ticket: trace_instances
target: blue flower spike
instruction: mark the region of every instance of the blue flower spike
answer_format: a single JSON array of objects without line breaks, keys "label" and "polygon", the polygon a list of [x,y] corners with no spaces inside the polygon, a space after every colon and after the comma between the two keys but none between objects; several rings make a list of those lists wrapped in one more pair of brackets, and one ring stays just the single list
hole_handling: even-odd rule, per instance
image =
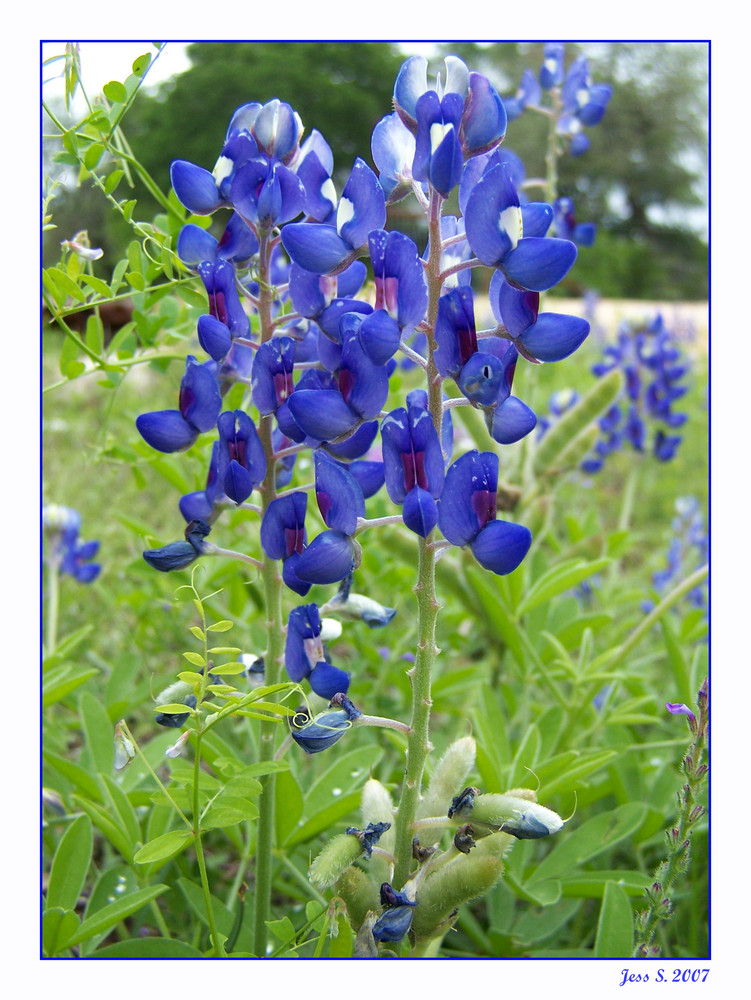
[{"label": "blue flower spike", "polygon": [[477,561],[485,568],[499,575],[511,573],[521,564],[531,545],[532,537],[527,527],[497,519],[496,503],[498,468],[498,456],[490,452],[480,453],[474,449],[461,457],[447,469],[444,488],[438,503],[438,526],[446,539],[456,546],[469,546]]}]

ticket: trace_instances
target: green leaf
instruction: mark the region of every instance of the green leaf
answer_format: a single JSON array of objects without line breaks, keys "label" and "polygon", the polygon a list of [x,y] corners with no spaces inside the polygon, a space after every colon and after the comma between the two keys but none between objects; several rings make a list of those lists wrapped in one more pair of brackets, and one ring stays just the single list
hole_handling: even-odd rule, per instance
[{"label": "green leaf", "polygon": [[507,787],[522,787],[537,763],[541,742],[540,732],[536,724],[532,724],[528,728],[519,746],[507,778]]},{"label": "green leaf", "polygon": [[105,774],[111,773],[114,766],[114,727],[100,699],[89,693],[83,693],[79,699],[79,711],[82,729],[84,733],[88,754],[93,766],[92,770]]},{"label": "green leaf", "polygon": [[147,52],[137,57],[132,64],[132,71],[135,76],[140,77],[144,75],[151,62],[151,55]]},{"label": "green leaf", "polygon": [[76,282],[72,280],[66,272],[56,267],[52,267],[47,269],[44,273],[54,282],[53,286],[59,290],[58,294],[63,296],[57,299],[60,305],[64,304],[66,296],[70,296],[77,301],[83,303],[86,297],[84,292]]},{"label": "green leaf", "polygon": [[268,929],[278,940],[285,944],[294,940],[296,933],[295,928],[288,916],[275,920],[268,920],[265,922]]},{"label": "green leaf", "polygon": [[606,885],[600,913],[594,949],[594,958],[623,958],[631,956],[633,949],[633,914],[631,904],[625,890],[615,882],[610,882]]},{"label": "green leaf", "polygon": [[329,806],[323,809],[297,829],[285,842],[285,846],[290,847],[308,840],[333,826],[343,817],[357,810],[360,803],[361,795],[359,791],[349,795],[344,795]]},{"label": "green leaf", "polygon": [[207,631],[220,632],[224,632],[228,631],[234,627],[234,622],[230,620],[222,620],[207,626]]},{"label": "green leaf", "polygon": [[182,654],[187,661],[196,666],[205,667],[207,661],[201,654],[189,651]]},{"label": "green leaf", "polygon": [[85,882],[92,854],[93,840],[92,824],[88,816],[83,815],[75,819],[67,829],[61,839],[52,862],[46,898],[46,909],[60,908],[73,911]]},{"label": "green leaf", "polygon": [[125,87],[121,82],[115,81],[111,81],[104,85],[103,90],[104,95],[111,103],[124,103],[127,99],[127,92]]},{"label": "green leaf", "polygon": [[[106,868],[97,879],[87,901],[83,919],[88,918],[108,905],[115,899],[122,896],[136,891],[140,886],[134,870],[130,866],[123,864],[115,864]],[[88,957],[100,943],[107,932],[89,938],[80,945],[80,953],[82,957]]]},{"label": "green leaf", "polygon": [[140,864],[169,860],[181,852],[187,845],[193,841],[193,833],[185,828],[181,830],[175,830],[159,836],[145,844],[134,856],[134,862]]},{"label": "green leaf", "polygon": [[90,678],[99,672],[96,667],[80,667],[75,664],[64,664],[49,671],[44,677],[42,688],[42,706],[45,708],[60,701]]},{"label": "green leaf", "polygon": [[537,580],[522,600],[516,610],[517,615],[521,615],[550,600],[557,595],[569,590],[588,577],[602,570],[610,564],[611,560],[607,559],[600,559],[590,562],[586,562],[579,560],[568,560],[553,567]]},{"label": "green leaf", "polygon": [[602,898],[608,884],[615,883],[622,888],[629,896],[640,897],[652,882],[652,878],[639,872],[627,870],[577,871],[568,876],[559,876],[564,897]]},{"label": "green leaf", "polygon": [[92,275],[86,274],[81,274],[81,281],[91,288],[95,292],[102,297],[109,298],[109,287],[105,281]]},{"label": "green leaf", "polygon": [[511,618],[500,594],[497,581],[490,578],[489,574],[482,575],[472,567],[467,567],[465,575],[467,582],[483,612],[482,627],[496,636],[501,643],[507,647],[521,670],[525,670],[525,659],[523,645],[519,637],[520,625]]},{"label": "green leaf", "polygon": [[148,959],[165,958],[204,958],[203,954],[198,949],[187,943],[179,940],[160,937],[149,937],[141,939],[134,939],[116,942],[99,949],[92,953],[92,957],[117,959],[138,958]]},{"label": "green leaf", "polygon": [[616,750],[586,750],[574,753],[575,759],[552,768],[543,765],[535,771],[541,783],[541,788],[545,798],[570,790],[576,790],[577,785],[582,779],[606,766],[619,754]]},{"label": "green leaf", "polygon": [[119,819],[121,828],[127,835],[132,852],[141,840],[140,826],[133,807],[128,797],[119,784],[115,782],[110,775],[99,775],[99,780],[105,792],[105,805],[109,804],[111,808],[111,814]]},{"label": "green leaf", "polygon": [[205,633],[200,627],[196,626],[192,626],[188,629],[195,637],[202,641],[205,641],[206,637]]},{"label": "green leaf", "polygon": [[107,809],[81,796],[76,795],[72,798],[90,818],[94,824],[128,862],[132,860],[133,852],[129,838],[119,822],[114,821]]},{"label": "green leaf", "polygon": [[106,194],[113,194],[122,179],[124,175],[124,171],[120,169],[115,169],[106,177],[104,185]]},{"label": "green leaf", "polygon": [[92,916],[85,919],[75,934],[66,942],[65,946],[69,947],[112,928],[170,888],[162,884],[136,891],[106,906]]},{"label": "green leaf", "polygon": [[43,952],[48,956],[54,956],[66,947],[66,942],[75,934],[79,924],[79,919],[75,913],[58,907],[45,910],[42,919],[42,942]]},{"label": "green leaf", "polygon": [[215,805],[210,806],[201,822],[202,828],[206,830],[231,826],[244,821],[256,819],[258,815],[258,806],[246,799],[222,794]]},{"label": "green leaf", "polygon": [[647,811],[646,806],[640,803],[627,803],[615,809],[591,818],[583,823],[580,827],[569,832],[568,827],[563,840],[557,844],[534,871],[527,883],[527,889],[540,881],[570,874],[580,865],[629,836],[637,830],[643,821]]},{"label": "green leaf", "polygon": [[48,751],[43,751],[43,758],[47,766],[67,780],[79,791],[83,793],[90,799],[94,801],[101,801],[101,791],[95,779],[83,767],[67,758],[56,755]]},{"label": "green leaf", "polygon": [[85,152],[83,160],[85,166],[88,170],[92,170],[98,163],[105,150],[104,144],[98,143],[92,143]]}]

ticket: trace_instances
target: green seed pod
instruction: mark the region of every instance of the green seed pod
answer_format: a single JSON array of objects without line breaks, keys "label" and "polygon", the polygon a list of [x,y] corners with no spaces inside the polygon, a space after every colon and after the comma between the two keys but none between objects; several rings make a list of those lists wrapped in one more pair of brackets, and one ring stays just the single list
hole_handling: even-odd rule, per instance
[{"label": "green seed pod", "polygon": [[381,907],[379,890],[368,875],[363,870],[356,866],[351,866],[345,870],[336,883],[335,890],[345,903],[349,920],[353,930],[358,931],[369,911],[375,911],[380,913]]},{"label": "green seed pod", "polygon": [[[371,823],[390,823],[391,827],[381,835],[378,846],[393,855],[395,844],[394,808],[390,793],[380,781],[370,778],[363,787],[361,806],[361,812],[364,827]],[[388,860],[376,855],[370,858],[369,869],[372,880],[379,884],[390,880],[391,873]]]},{"label": "green seed pod", "polygon": [[[465,784],[467,777],[475,765],[476,743],[473,737],[467,736],[456,741],[450,745],[436,766],[425,794],[418,808],[417,815],[419,819],[434,816],[446,816],[452,799]],[[433,827],[419,830],[418,836],[421,844],[426,847],[439,839],[443,831],[442,827]]]},{"label": "green seed pod", "polygon": [[416,939],[433,938],[449,927],[446,923],[455,909],[463,903],[486,894],[501,877],[503,870],[503,856],[513,843],[513,838],[505,833],[495,833],[481,840],[467,855],[462,854],[428,876],[417,892],[417,905],[414,913],[412,929]]},{"label": "green seed pod", "polygon": [[548,432],[538,447],[534,459],[533,468],[536,475],[545,474],[558,467],[561,455],[574,439],[578,437],[588,426],[612,406],[620,394],[624,377],[619,369],[615,369],[599,379],[595,385],[576,405],[566,412]]},{"label": "green seed pod", "polygon": [[312,884],[321,889],[326,888],[334,884],[348,867],[361,855],[363,848],[362,843],[357,836],[345,833],[334,837],[325,846],[310,866],[309,873],[309,878]]},{"label": "green seed pod", "polygon": [[575,438],[558,454],[555,467],[545,471],[549,474],[561,474],[572,469],[578,468],[582,460],[593,450],[600,434],[599,426],[593,423]]}]

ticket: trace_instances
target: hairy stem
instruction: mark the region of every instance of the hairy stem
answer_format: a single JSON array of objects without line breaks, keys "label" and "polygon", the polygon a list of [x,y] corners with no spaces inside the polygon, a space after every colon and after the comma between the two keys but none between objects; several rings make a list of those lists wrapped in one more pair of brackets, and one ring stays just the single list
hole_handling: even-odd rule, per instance
[{"label": "hairy stem", "polygon": [[[412,861],[412,827],[420,799],[422,778],[426,760],[431,748],[429,739],[431,699],[431,679],[434,664],[439,651],[435,642],[437,617],[440,606],[436,596],[435,581],[436,552],[429,536],[418,540],[419,561],[417,582],[414,589],[417,601],[417,646],[415,663],[409,673],[412,686],[412,712],[408,740],[406,770],[396,821],[394,885],[402,886],[409,877]],[[441,273],[441,230],[440,225],[442,198],[437,192],[431,191],[428,213],[429,229],[429,251],[426,272],[429,294],[427,320],[428,357],[426,370],[429,408],[440,440],[442,416],[442,381],[434,363],[435,341],[434,333],[442,284]]]},{"label": "hairy stem", "polygon": [[[254,897],[255,903],[253,938],[255,954],[260,957],[266,956],[268,931],[265,923],[270,917],[274,838],[275,775],[271,773],[262,779],[263,789],[259,800]],[[283,652],[282,585],[276,562],[264,558],[261,572],[266,612],[265,621],[267,640],[265,658],[266,685],[275,685],[280,681]],[[271,309],[273,297],[270,276],[271,241],[267,235],[260,238],[259,260],[259,278],[260,292],[258,308],[262,343],[269,340],[273,333]],[[261,418],[259,432],[267,460],[266,477],[261,488],[263,513],[276,497],[274,449],[272,439],[274,417],[269,415]],[[276,739],[278,727],[273,720],[260,723],[259,761],[274,759]]]}]

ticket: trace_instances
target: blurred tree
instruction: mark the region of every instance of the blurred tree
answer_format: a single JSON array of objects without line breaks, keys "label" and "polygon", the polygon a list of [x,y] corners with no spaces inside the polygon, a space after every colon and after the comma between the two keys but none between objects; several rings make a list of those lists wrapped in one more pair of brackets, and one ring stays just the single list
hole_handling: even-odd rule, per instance
[{"label": "blurred tree", "polygon": [[167,189],[169,183],[168,166],[174,158],[187,159],[211,170],[221,149],[232,112],[240,105],[253,101],[264,102],[276,96],[290,104],[300,114],[307,134],[318,128],[332,148],[336,170],[348,174],[356,155],[369,160],[370,140],[373,127],[391,108],[393,82],[404,57],[394,44],[379,42],[212,42],[192,44],[188,50],[192,68],[161,86],[154,96],[140,101],[128,119],[128,135],[135,152],[155,179]]}]

